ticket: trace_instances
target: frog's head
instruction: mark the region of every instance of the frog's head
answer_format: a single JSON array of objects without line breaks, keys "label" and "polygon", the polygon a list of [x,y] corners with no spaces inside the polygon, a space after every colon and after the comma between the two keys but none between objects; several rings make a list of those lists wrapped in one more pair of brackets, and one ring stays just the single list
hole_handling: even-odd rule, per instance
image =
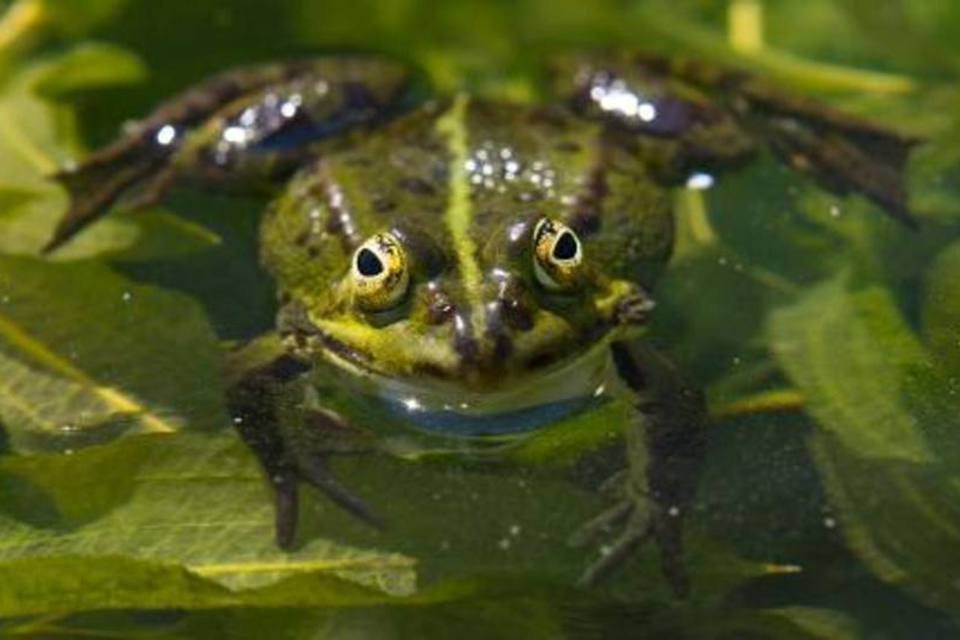
[{"label": "frog's head", "polygon": [[536,376],[644,323],[653,304],[642,287],[651,285],[670,253],[672,225],[668,194],[652,183],[642,164],[633,161],[632,150],[609,149],[600,154],[595,126],[511,105],[459,102],[446,111],[424,109],[378,133],[361,135],[330,150],[323,160],[299,175],[264,220],[262,245],[266,262],[287,301],[281,323],[301,351],[352,368],[392,378],[445,381],[481,390]]},{"label": "frog's head", "polygon": [[357,246],[332,286],[292,301],[285,312],[286,325],[301,346],[349,368],[390,377],[436,379],[476,388],[488,388],[557,367],[599,342],[644,324],[653,303],[640,287],[625,280],[609,277],[578,232],[560,220],[537,215],[505,224],[487,239],[443,234],[457,246],[445,252],[438,238],[430,230],[405,228],[401,223],[372,233]]}]

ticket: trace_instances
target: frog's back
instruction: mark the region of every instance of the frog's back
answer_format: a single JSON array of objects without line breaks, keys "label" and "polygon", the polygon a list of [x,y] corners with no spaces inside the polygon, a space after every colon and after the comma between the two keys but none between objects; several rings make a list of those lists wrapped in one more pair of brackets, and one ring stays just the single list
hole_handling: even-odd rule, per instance
[{"label": "frog's back", "polygon": [[612,276],[650,286],[670,252],[672,222],[668,196],[650,175],[645,165],[615,140],[604,135],[600,127],[557,108],[459,98],[451,101],[427,104],[378,131],[362,131],[332,143],[322,150],[322,158],[296,176],[265,218],[263,229],[263,257],[282,291],[317,290],[343,276],[355,249],[375,232],[395,230],[418,241],[427,260],[420,266],[428,273],[452,266],[464,271],[464,258],[482,272],[506,265],[522,248],[511,248],[509,238],[522,236],[519,226],[544,216],[568,222],[584,239],[586,254]]}]

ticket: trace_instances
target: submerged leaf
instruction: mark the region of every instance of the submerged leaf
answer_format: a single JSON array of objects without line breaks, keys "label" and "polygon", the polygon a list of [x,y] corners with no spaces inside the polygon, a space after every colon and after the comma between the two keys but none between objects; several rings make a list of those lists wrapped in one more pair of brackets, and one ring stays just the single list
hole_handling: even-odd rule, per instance
[{"label": "submerged leaf", "polygon": [[14,215],[20,207],[38,196],[29,190],[7,188],[0,190],[0,217],[9,216]]},{"label": "submerged leaf", "polygon": [[863,457],[901,459],[913,462],[929,462],[933,457],[907,402],[904,376],[909,368],[923,366],[926,355],[897,312],[888,294],[880,288],[872,288],[854,293],[849,291],[846,277],[839,277],[809,290],[795,305],[781,309],[772,315],[770,325],[773,350],[791,378],[807,395],[809,409],[822,426]]},{"label": "submerged leaf", "polygon": [[[228,603],[231,592],[265,587],[295,575],[334,576],[377,588],[386,593],[409,593],[413,587],[412,560],[397,554],[363,550],[319,539],[290,554],[277,549],[273,540],[272,506],[258,467],[239,440],[231,433],[214,437],[141,438],[124,445],[92,450],[70,457],[38,456],[9,460],[2,466],[4,473],[28,482],[51,502],[59,516],[53,527],[39,528],[12,517],[0,517],[0,571],[30,559],[65,564],[72,558],[79,568],[95,557],[108,567],[114,558],[168,565],[167,576],[153,578],[168,586],[183,581],[182,572],[207,580],[209,601],[190,602],[188,591],[178,594],[178,606],[209,606],[210,602]],[[6,602],[4,614],[13,614],[20,588],[6,579],[0,590],[0,603]],[[148,584],[131,579],[126,594],[118,588],[117,599],[143,598]],[[76,574],[64,583],[48,576],[46,599],[82,577]],[[93,509],[81,500],[86,492],[104,496]],[[218,583],[230,590],[213,589]],[[63,482],[73,477],[72,486]]]},{"label": "submerged leaf", "polygon": [[[80,89],[133,81],[143,76],[142,66],[135,57],[114,46],[88,44],[77,47],[61,55],[23,66],[0,84],[0,208],[0,253],[35,254],[49,241],[54,227],[67,206],[67,196],[63,190],[51,177],[80,154],[74,112],[61,104],[42,97],[41,93],[58,95]],[[95,226],[56,255],[56,259],[74,259],[106,255],[132,260],[175,255],[208,247],[216,243],[216,237],[195,225],[183,222],[159,209],[138,216],[112,217]],[[29,194],[29,198],[4,199],[3,195]]]},{"label": "submerged leaf", "polygon": [[126,4],[128,0],[37,0],[42,6],[45,19],[50,21],[58,30],[71,35],[80,35],[88,31],[112,17]]},{"label": "submerged leaf", "polygon": [[937,258],[927,274],[925,297],[923,308],[923,331],[931,351],[948,373],[956,378],[960,378],[960,243],[954,243],[942,252]]},{"label": "submerged leaf", "polygon": [[120,417],[146,431],[172,431],[186,424],[210,428],[225,424],[220,375],[220,355],[217,341],[198,305],[181,296],[130,283],[101,266],[80,263],[58,266],[27,259],[0,256],[0,369],[4,375],[0,391],[0,418],[15,450],[31,450],[48,446],[77,446],[99,438],[104,429],[111,433]]},{"label": "submerged leaf", "polygon": [[[163,608],[200,609],[242,606],[351,606],[377,604],[418,605],[459,600],[488,590],[498,599],[509,593],[528,594],[545,587],[568,591],[589,555],[566,544],[568,533],[599,506],[595,497],[561,477],[497,469],[469,469],[367,457],[344,460],[336,468],[346,483],[372,500],[388,519],[388,530],[375,533],[309,490],[301,504],[306,526],[296,551],[279,551],[273,538],[273,505],[260,467],[234,433],[132,437],[70,456],[44,454],[0,460],[0,616],[121,608]],[[732,588],[764,572],[759,564],[739,560],[699,537],[691,537],[690,556],[695,586],[690,610],[710,609]],[[651,549],[626,569],[620,592],[631,601],[656,602],[670,598]],[[607,597],[601,591],[583,597]]]},{"label": "submerged leaf", "polygon": [[960,427],[960,404],[952,384],[938,371],[897,310],[889,294],[877,287],[851,291],[842,277],[813,288],[796,303],[773,314],[770,329],[774,350],[789,376],[809,398],[809,409],[821,427],[810,443],[835,512],[837,525],[853,552],[881,579],[903,588],[926,603],[960,617],[960,600],[954,579],[960,572],[960,477],[957,472],[960,453],[956,436]]},{"label": "submerged leaf", "polygon": [[63,55],[46,68],[37,79],[34,87],[38,94],[46,98],[60,98],[77,91],[95,89],[141,81],[145,78],[147,71],[140,59],[130,52],[114,45],[99,43],[84,43]]}]

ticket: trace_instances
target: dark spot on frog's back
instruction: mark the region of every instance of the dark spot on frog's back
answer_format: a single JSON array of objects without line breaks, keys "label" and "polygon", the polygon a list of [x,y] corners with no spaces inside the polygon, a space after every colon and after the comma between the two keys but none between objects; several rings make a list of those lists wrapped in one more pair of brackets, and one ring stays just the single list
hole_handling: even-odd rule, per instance
[{"label": "dark spot on frog's back", "polygon": [[294,239],[294,244],[299,247],[305,247],[307,244],[312,234],[312,231],[310,227],[306,227],[297,233]]},{"label": "dark spot on frog's back", "polygon": [[572,228],[582,237],[598,232],[601,227],[601,215],[600,211],[597,207],[589,206],[584,206],[575,210],[571,215],[567,221],[568,225]]},{"label": "dark spot on frog's back", "polygon": [[555,145],[555,149],[563,153],[575,153],[579,152],[583,149],[580,144],[574,141],[561,141]]},{"label": "dark spot on frog's back", "polygon": [[415,195],[424,196],[434,196],[437,192],[436,187],[430,182],[418,177],[405,177],[398,180],[398,186],[406,190]]},{"label": "dark spot on frog's back", "polygon": [[381,213],[387,213],[395,210],[397,206],[396,202],[387,196],[377,195],[372,198],[371,205],[376,212]]},{"label": "dark spot on frog's back", "polygon": [[557,105],[543,105],[531,109],[530,114],[531,120],[535,123],[542,124],[559,129],[565,129],[570,124],[570,115],[567,110]]}]

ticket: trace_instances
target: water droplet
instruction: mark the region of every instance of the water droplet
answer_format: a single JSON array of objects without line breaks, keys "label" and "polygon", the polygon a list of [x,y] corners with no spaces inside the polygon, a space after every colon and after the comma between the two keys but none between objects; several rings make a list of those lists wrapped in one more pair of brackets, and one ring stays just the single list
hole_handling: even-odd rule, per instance
[{"label": "water droplet", "polygon": [[299,107],[292,102],[288,101],[282,105],[280,110],[281,114],[284,118],[291,119],[298,113]]},{"label": "water droplet", "polygon": [[157,132],[155,137],[157,144],[164,146],[168,146],[174,142],[177,136],[177,132],[174,126],[168,124],[160,128]]},{"label": "water droplet", "polygon": [[249,129],[238,126],[232,126],[225,129],[222,134],[222,139],[228,143],[239,146],[245,145],[248,141]]},{"label": "water droplet", "polygon": [[686,185],[687,188],[693,190],[706,190],[714,186],[715,181],[713,176],[707,173],[699,172],[689,175]]}]

